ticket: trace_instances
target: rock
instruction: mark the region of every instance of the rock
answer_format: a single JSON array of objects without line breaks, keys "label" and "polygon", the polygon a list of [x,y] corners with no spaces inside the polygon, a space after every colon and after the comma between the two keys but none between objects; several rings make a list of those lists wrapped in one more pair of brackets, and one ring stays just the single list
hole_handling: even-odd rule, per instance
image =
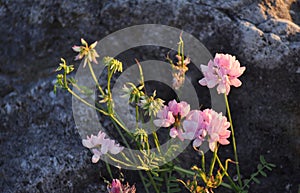
[{"label": "rock", "polygon": [[[237,131],[241,160],[246,166],[242,171],[246,176],[251,174],[257,165],[252,161],[256,161],[261,153],[272,152],[267,158],[282,166],[269,175],[271,180],[265,179],[262,187],[254,186],[254,192],[283,192],[287,189],[281,184],[289,184],[289,190],[296,192],[299,175],[299,123],[299,105],[300,21],[300,0],[261,0],[257,1],[243,0],[218,1],[214,0],[163,1],[121,0],[111,1],[105,0],[89,1],[80,0],[75,2],[54,0],[50,1],[35,1],[1,0],[0,5],[0,41],[3,46],[0,50],[1,59],[0,72],[0,133],[1,152],[0,157],[0,186],[4,192],[95,192],[99,190],[105,193],[105,186],[101,180],[99,169],[103,164],[92,165],[89,151],[82,147],[80,138],[72,118],[70,96],[61,91],[55,96],[52,91],[51,81],[55,76],[54,71],[62,55],[70,62],[73,58],[71,46],[78,44],[81,37],[90,42],[100,39],[113,32],[133,25],[154,23],[167,25],[184,30],[198,38],[212,53],[221,52],[236,55],[240,62],[248,68],[242,78],[243,84],[242,88],[233,90],[231,98]],[[145,54],[142,49],[133,51],[131,54]],[[248,140],[252,145],[242,143]],[[227,148],[223,153],[231,153]]]}]

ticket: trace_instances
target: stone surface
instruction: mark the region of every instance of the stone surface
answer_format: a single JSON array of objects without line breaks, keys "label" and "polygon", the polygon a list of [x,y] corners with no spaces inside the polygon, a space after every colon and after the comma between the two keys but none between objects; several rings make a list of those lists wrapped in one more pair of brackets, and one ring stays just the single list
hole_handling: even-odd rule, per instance
[{"label": "stone surface", "polygon": [[[76,2],[52,0],[30,1],[0,0],[0,40],[1,44],[0,85],[1,109],[0,114],[0,188],[5,192],[104,192],[105,186],[100,177],[100,173],[105,174],[102,164],[92,165],[90,159],[91,154],[83,147],[72,118],[71,97],[61,91],[56,97],[51,92],[55,75],[54,71],[62,55],[71,61],[73,57],[70,47],[78,43],[81,36],[89,42],[101,39],[110,33],[131,25],[152,23],[169,25],[189,32],[201,41],[212,53],[223,52],[235,55],[247,69],[242,79],[243,85],[240,89],[234,90],[230,97],[236,127],[243,174],[247,176],[254,172],[260,154],[266,155],[266,159],[278,165],[275,171],[269,174],[269,178],[262,179],[262,185],[251,185],[253,192],[296,192],[300,182],[299,140],[300,94],[299,86],[300,82],[300,0],[263,0],[259,1],[241,0],[218,1],[214,0],[166,1],[118,0],[114,1],[100,0],[89,2],[82,0]],[[225,148],[224,153],[231,151]]]}]

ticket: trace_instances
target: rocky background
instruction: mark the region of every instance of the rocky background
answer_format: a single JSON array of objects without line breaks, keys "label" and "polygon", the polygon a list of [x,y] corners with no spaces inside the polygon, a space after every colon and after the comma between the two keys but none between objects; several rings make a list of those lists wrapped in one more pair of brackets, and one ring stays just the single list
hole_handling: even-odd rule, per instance
[{"label": "rocky background", "polygon": [[[82,145],[73,120],[70,95],[61,91],[55,96],[52,91],[55,75],[54,70],[59,62],[59,58],[63,56],[71,61],[73,54],[70,47],[78,43],[81,36],[89,42],[101,39],[110,33],[132,25],[153,23],[169,25],[191,33],[203,43],[212,53],[221,52],[236,55],[239,61],[248,68],[242,78],[243,86],[232,91],[230,98],[243,176],[248,176],[255,171],[260,155],[265,155],[267,160],[277,165],[276,169],[270,173],[268,178],[260,178],[262,184],[252,184],[250,192],[279,193],[297,193],[300,185],[300,41],[300,0],[236,0],[222,1],[210,0],[168,1],[156,0],[112,0],[75,1],[47,0],[34,1],[18,0],[0,0],[0,57],[0,148],[0,190],[5,193],[20,192],[105,192],[105,185],[100,176],[106,174],[103,163],[93,165],[90,160],[91,154]],[[134,184],[134,178],[129,176],[130,182]]]}]

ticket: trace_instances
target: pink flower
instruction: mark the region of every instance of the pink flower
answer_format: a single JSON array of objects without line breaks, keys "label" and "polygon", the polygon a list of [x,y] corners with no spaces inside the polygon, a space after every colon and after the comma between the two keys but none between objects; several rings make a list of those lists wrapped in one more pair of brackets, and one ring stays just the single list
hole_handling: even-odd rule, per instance
[{"label": "pink flower", "polygon": [[113,179],[111,186],[110,193],[121,193],[122,191],[122,186],[121,182],[117,179]]},{"label": "pink flower", "polygon": [[83,146],[88,148],[91,149],[91,150],[93,154],[92,161],[93,163],[97,163],[102,155],[105,154],[106,154],[109,152],[112,154],[116,154],[120,153],[123,149],[124,147],[119,146],[119,144],[116,144],[114,140],[104,138],[106,137],[106,134],[101,131],[100,130],[97,136],[93,135],[89,136],[87,136],[87,139],[83,139],[82,142]]},{"label": "pink flower", "polygon": [[213,61],[211,60],[209,61],[207,66],[205,65],[201,65],[201,69],[205,77],[198,81],[203,86],[207,86],[208,88],[212,88],[218,85],[217,88],[218,93],[226,93],[226,95],[228,95],[230,90],[230,86],[238,87],[242,84],[240,80],[238,78],[242,75],[246,68],[244,67],[240,67],[240,64],[238,60],[236,60],[236,57],[228,54],[219,54],[217,53]]},{"label": "pink flower", "polygon": [[153,123],[158,127],[169,127],[173,125],[174,126],[170,129],[170,133],[169,133],[172,138],[176,138],[177,136],[180,140],[184,141],[183,133],[181,127],[181,119],[183,118],[189,113],[190,109],[190,105],[182,100],[179,104],[175,99],[168,103],[168,106],[164,106],[157,114],[158,119],[154,120]]},{"label": "pink flower", "polygon": [[182,119],[184,117],[189,113],[190,109],[190,105],[184,101],[181,101],[179,104],[175,99],[173,100],[168,103],[169,111],[171,111],[174,116],[176,116],[180,115]]},{"label": "pink flower", "polygon": [[154,120],[154,124],[158,127],[168,127],[172,125],[175,121],[175,119],[171,111],[169,111],[169,107],[168,106],[164,106],[159,112],[158,110],[157,116],[159,119]]},{"label": "pink flower", "polygon": [[210,150],[214,152],[217,142],[223,145],[229,144],[228,138],[230,137],[230,131],[226,129],[228,129],[230,125],[225,116],[222,116],[222,113],[218,113],[211,109],[205,109],[204,111],[194,110],[189,113],[186,118],[183,122],[183,127],[184,131],[182,135],[184,139],[193,140],[193,146],[198,147],[206,140],[208,141]]},{"label": "pink flower", "polygon": [[228,130],[226,130],[230,127],[230,123],[228,122],[226,117],[221,114],[223,113],[218,113],[211,109],[205,109],[203,112],[204,124],[206,125],[207,135],[210,137],[208,138],[209,146],[210,150],[214,152],[217,142],[218,142],[223,145],[226,145],[230,143],[230,142],[226,139],[230,137],[230,133],[232,133]]},{"label": "pink flower", "polygon": [[134,184],[131,188],[128,183],[126,185],[122,185],[120,181],[117,179],[113,179],[112,183],[110,184],[112,185],[108,185],[107,190],[108,188],[109,193],[135,193],[136,191],[135,185]]},{"label": "pink flower", "polygon": [[183,135],[185,139],[194,140],[193,142],[193,146],[198,147],[200,146],[205,139],[205,137],[207,133],[205,125],[203,121],[202,113],[203,112],[198,110],[197,110],[190,111],[190,112],[183,123],[183,128],[185,132],[184,131]]}]

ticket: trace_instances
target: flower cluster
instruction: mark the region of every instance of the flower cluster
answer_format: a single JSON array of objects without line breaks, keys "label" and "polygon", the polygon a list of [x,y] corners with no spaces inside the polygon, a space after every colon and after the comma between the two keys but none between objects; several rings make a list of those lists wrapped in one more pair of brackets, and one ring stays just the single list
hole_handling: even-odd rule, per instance
[{"label": "flower cluster", "polygon": [[87,139],[83,139],[82,142],[83,146],[84,146],[90,149],[93,153],[92,161],[93,163],[97,163],[99,160],[101,155],[107,154],[109,152],[112,154],[116,154],[120,153],[123,149],[125,147],[122,147],[118,144],[115,143],[115,141],[110,139],[106,138],[106,134],[101,131],[100,130],[97,136],[94,135],[88,136],[87,135]]},{"label": "flower cluster", "polygon": [[199,82],[202,86],[207,86],[208,88],[212,88],[218,85],[217,88],[218,93],[226,93],[226,95],[228,95],[230,90],[230,85],[237,87],[241,86],[241,82],[238,78],[242,75],[246,68],[244,67],[240,67],[240,64],[238,60],[236,60],[236,57],[228,54],[218,54],[218,52],[215,56],[214,61],[210,60],[207,66],[205,65],[201,65],[201,69],[204,75],[204,79],[203,77]]},{"label": "flower cluster", "polygon": [[154,120],[154,124],[158,127],[170,127],[172,124],[173,126],[170,131],[170,135],[173,139],[174,138],[178,137],[182,142],[184,139],[180,123],[181,119],[182,119],[189,113],[190,109],[190,105],[182,100],[180,103],[177,103],[175,99],[168,103],[168,106],[165,105],[157,114],[158,119]]},{"label": "flower cluster", "polygon": [[228,122],[226,117],[221,114],[223,113],[218,113],[211,109],[205,109],[204,111],[196,110],[190,111],[186,118],[183,122],[184,135],[185,139],[193,140],[193,147],[199,147],[206,138],[208,142],[210,150],[214,152],[217,142],[224,145],[231,143],[226,139],[230,137],[231,131],[227,130],[230,126],[230,123]]},{"label": "flower cluster", "polygon": [[136,191],[135,185],[134,184],[131,188],[128,183],[126,185],[122,185],[120,181],[117,179],[113,179],[112,183],[107,187],[109,188],[107,188],[109,193],[135,193]]},{"label": "flower cluster", "polygon": [[164,106],[157,114],[158,119],[154,120],[154,124],[159,127],[168,127],[173,126],[170,130],[170,136],[173,138],[178,137],[182,141],[185,139],[194,140],[193,146],[199,147],[206,138],[208,142],[210,150],[214,152],[217,142],[223,145],[229,144],[228,138],[230,137],[230,131],[226,129],[228,129],[230,125],[226,117],[221,114],[223,113],[218,113],[211,109],[206,109],[203,111],[198,110],[194,110],[190,111],[190,105],[183,101],[177,104],[176,100],[173,100],[168,103],[168,106]]}]

